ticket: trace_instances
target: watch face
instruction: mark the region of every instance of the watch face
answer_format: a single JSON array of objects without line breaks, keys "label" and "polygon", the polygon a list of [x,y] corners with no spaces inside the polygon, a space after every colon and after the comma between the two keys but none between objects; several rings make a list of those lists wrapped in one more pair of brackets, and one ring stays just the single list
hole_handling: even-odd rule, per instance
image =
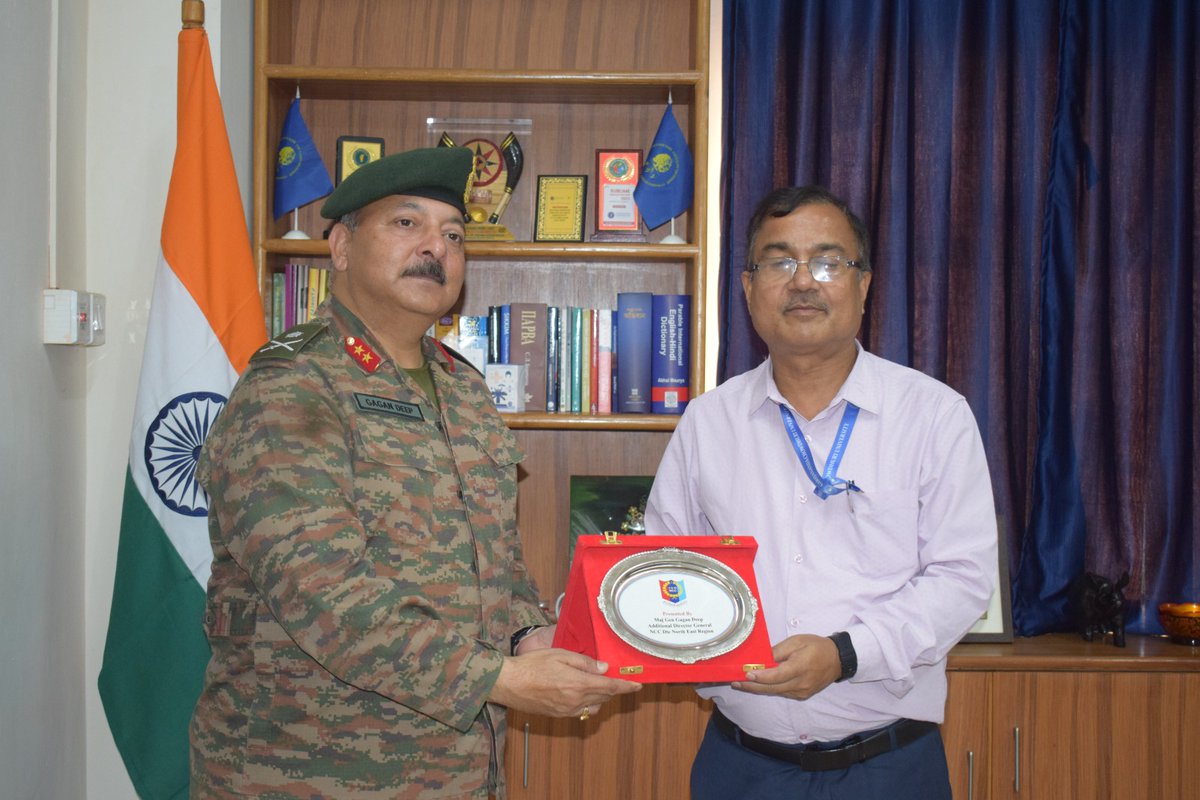
[{"label": "watch face", "polygon": [[736,649],[750,636],[759,606],[745,581],[724,563],[708,556],[675,548],[664,548],[628,556],[610,568],[601,584],[598,605],[611,629],[626,643],[647,654],[688,664],[718,656]]}]

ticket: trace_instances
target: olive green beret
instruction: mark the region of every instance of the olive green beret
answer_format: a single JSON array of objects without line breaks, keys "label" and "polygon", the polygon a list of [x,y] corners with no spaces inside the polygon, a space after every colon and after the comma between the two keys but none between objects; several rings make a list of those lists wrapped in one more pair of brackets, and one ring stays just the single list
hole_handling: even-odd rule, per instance
[{"label": "olive green beret", "polygon": [[438,147],[413,150],[384,157],[360,167],[342,181],[324,203],[319,213],[327,219],[336,219],[388,195],[407,195],[429,198],[449,204],[466,215],[465,199],[470,187],[474,159],[471,151],[464,147]]}]

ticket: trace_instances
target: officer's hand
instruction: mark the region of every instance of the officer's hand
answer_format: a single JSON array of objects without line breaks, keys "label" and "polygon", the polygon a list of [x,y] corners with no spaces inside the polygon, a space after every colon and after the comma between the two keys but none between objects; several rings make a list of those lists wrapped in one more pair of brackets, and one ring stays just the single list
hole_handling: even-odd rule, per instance
[{"label": "officer's hand", "polygon": [[616,695],[630,693],[641,689],[641,684],[603,676],[608,666],[587,656],[558,648],[545,648],[506,658],[489,700],[513,709],[542,715],[563,717],[589,715],[597,712],[601,704]]},{"label": "officer's hand", "polygon": [[784,696],[802,700],[811,697],[836,680],[841,675],[841,665],[836,644],[830,638],[808,634],[800,634],[788,638],[773,647],[772,655],[777,663],[776,667],[748,672],[747,680],[731,683],[733,688],[755,694]]}]

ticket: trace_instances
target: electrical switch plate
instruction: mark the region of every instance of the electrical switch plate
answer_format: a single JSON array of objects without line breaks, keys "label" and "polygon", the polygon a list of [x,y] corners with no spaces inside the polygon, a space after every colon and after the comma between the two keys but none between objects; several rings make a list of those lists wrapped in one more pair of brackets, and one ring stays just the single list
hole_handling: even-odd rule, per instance
[{"label": "electrical switch plate", "polygon": [[94,346],[105,343],[105,296],[95,293],[60,289],[48,289],[43,291],[43,343],[54,344]]}]

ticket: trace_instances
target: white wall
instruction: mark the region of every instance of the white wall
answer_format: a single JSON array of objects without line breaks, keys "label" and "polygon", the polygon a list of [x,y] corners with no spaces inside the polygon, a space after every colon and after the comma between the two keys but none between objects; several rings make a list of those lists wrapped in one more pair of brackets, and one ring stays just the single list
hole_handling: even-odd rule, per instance
[{"label": "white wall", "polygon": [[[0,0],[0,61],[5,79],[0,82],[0,233],[1,317],[5,322],[0,355],[0,589],[0,796],[14,800],[135,797],[105,723],[96,688],[111,595],[124,474],[160,226],[174,148],[176,58],[181,4],[164,0],[48,1]],[[224,71],[233,105],[225,105],[244,188],[249,165],[251,3],[229,3],[223,19],[220,0],[207,0],[207,23],[219,80],[222,73],[221,32],[227,33],[231,68]],[[107,344],[91,349],[41,344],[42,289],[53,286],[104,293],[108,302]]]},{"label": "white wall", "polygon": [[[175,143],[177,38],[180,27],[180,3],[166,0],[110,0],[93,6],[87,28],[86,228],[88,289],[107,295],[109,318],[108,343],[87,353],[86,523],[86,593],[82,610],[86,623],[82,693],[86,702],[86,798],[135,798],[108,729],[95,687],[103,652],[113,580],[124,477],[128,459],[130,430],[163,213]],[[248,191],[252,3],[206,0],[206,23],[219,85],[230,85],[225,110],[244,191]],[[222,31],[228,33],[231,69],[223,69]]]},{"label": "white wall", "polygon": [[[84,704],[83,546],[85,357],[83,351],[41,346],[41,293],[48,283],[56,235],[69,240],[80,236],[77,214],[54,228],[55,190],[52,167],[57,159],[54,119],[58,112],[50,86],[56,72],[78,82],[81,62],[65,52],[61,67],[56,58],[56,4],[0,0],[0,62],[4,66],[0,89],[0,176],[5,184],[0,194],[0,269],[5,290],[0,293],[0,317],[4,322],[0,355],[0,613],[4,624],[0,645],[0,795],[16,798],[78,798],[84,790],[82,713]],[[83,280],[83,264],[70,263],[58,270],[64,280]],[[83,116],[68,108],[62,121],[67,126],[81,125]],[[77,137],[68,134],[62,145],[77,146]]]}]

